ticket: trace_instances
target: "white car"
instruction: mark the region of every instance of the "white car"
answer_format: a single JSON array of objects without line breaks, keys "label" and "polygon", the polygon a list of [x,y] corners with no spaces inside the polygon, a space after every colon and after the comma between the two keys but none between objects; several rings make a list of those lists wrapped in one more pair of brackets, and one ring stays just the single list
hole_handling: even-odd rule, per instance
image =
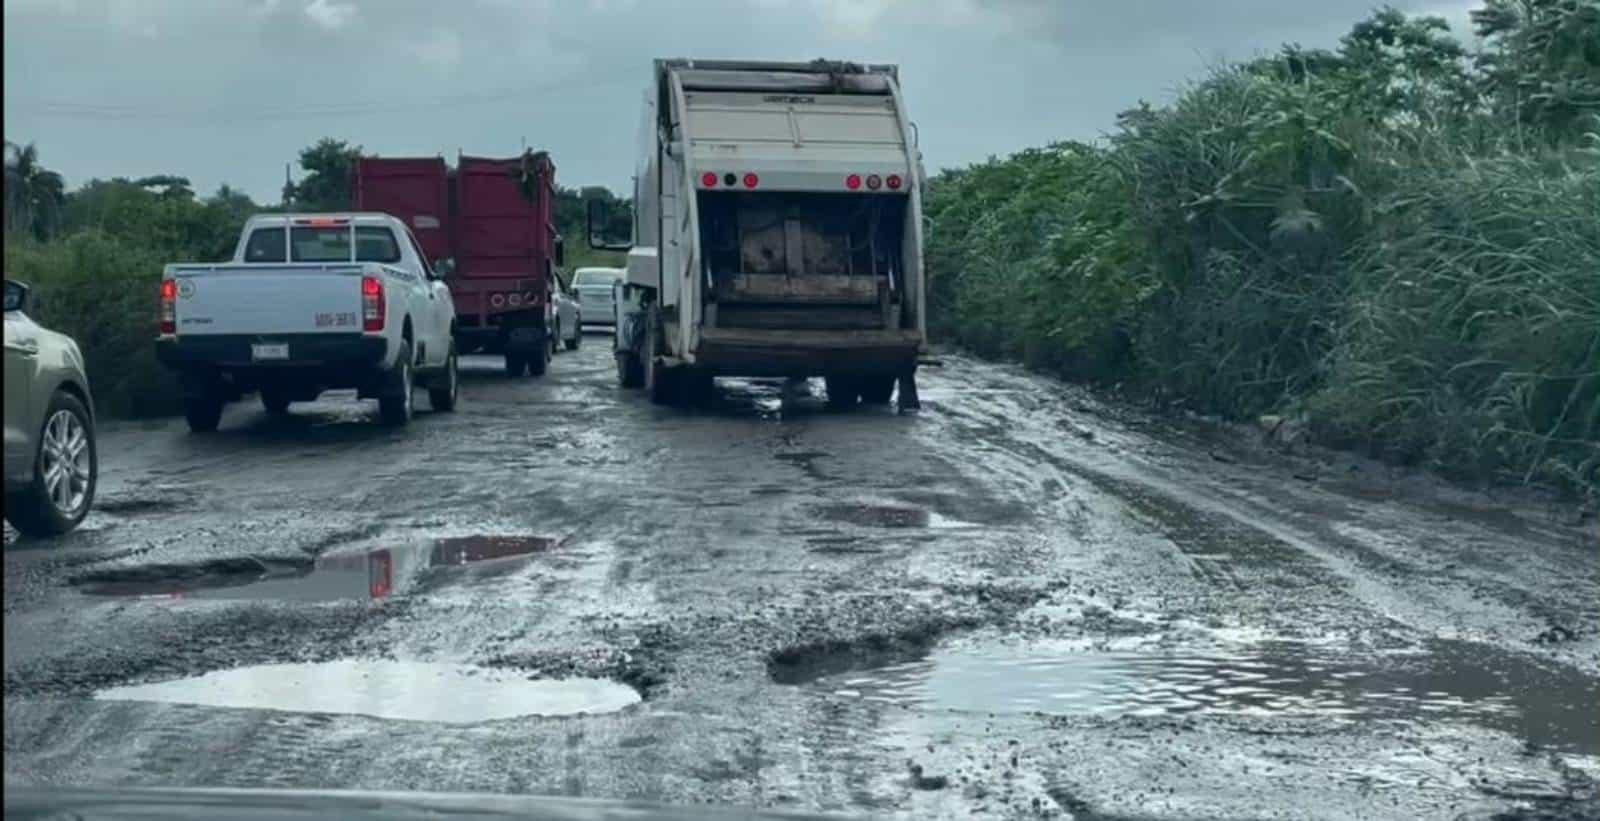
[{"label": "white car", "polygon": [[564,344],[567,351],[577,350],[580,346],[582,337],[582,310],[576,295],[561,281],[560,277],[556,277],[556,285],[553,295],[555,311],[554,349]]},{"label": "white car", "polygon": [[573,277],[573,289],[577,295],[579,305],[586,322],[593,324],[614,325],[616,314],[614,298],[614,285],[622,280],[625,272],[619,268],[597,267],[584,267],[576,270]]},{"label": "white car", "polygon": [[315,400],[325,389],[356,388],[362,398],[378,398],[383,422],[399,426],[411,420],[415,387],[427,387],[434,410],[453,411],[458,397],[458,361],[452,338],[455,315],[451,294],[442,278],[431,269],[407,225],[390,215],[370,213],[258,215],[246,223],[232,262],[213,265],[167,265],[161,282],[158,358],[180,374],[186,418],[193,431],[215,431],[225,404],[255,391],[273,415],[285,414],[291,402]]}]

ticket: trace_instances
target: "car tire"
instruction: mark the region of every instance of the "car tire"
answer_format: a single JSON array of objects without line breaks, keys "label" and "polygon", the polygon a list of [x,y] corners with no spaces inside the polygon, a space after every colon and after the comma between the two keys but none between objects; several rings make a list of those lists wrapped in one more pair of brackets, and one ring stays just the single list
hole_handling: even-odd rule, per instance
[{"label": "car tire", "polygon": [[[25,489],[5,496],[4,516],[21,534],[32,537],[51,537],[69,532],[81,522],[91,507],[97,482],[98,466],[93,422],[88,410],[77,397],[60,390],[52,398],[41,429],[35,454],[34,477]],[[63,489],[68,497],[63,500],[58,497]]]},{"label": "car tire", "polygon": [[224,406],[223,400],[212,393],[185,397],[183,401],[184,416],[191,432],[198,433],[214,432],[218,429]]},{"label": "car tire", "polygon": [[550,348],[552,358],[559,354],[561,350],[561,343],[562,327],[558,319],[554,326],[554,334],[550,340]]},{"label": "car tire", "polygon": [[582,339],[582,323],[580,318],[576,325],[572,338],[565,343],[568,351],[577,351],[580,347]]},{"label": "car tire", "polygon": [[263,390],[260,395],[262,405],[268,414],[275,417],[282,417],[287,415],[291,402],[287,395],[274,391]]},{"label": "car tire", "polygon": [[437,412],[453,412],[456,408],[459,392],[459,365],[457,352],[452,344],[444,371],[439,378],[444,381],[429,390],[430,407]]},{"label": "car tire", "polygon": [[396,358],[396,365],[387,378],[386,392],[379,397],[380,417],[385,425],[396,427],[406,425],[411,419],[413,409],[414,375],[410,343],[402,342]]}]

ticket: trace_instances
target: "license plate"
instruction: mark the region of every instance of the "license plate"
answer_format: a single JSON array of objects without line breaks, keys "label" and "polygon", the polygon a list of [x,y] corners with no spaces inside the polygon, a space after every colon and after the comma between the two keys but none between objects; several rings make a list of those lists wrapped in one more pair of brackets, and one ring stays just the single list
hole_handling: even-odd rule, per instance
[{"label": "license plate", "polygon": [[252,359],[257,361],[287,360],[289,356],[288,343],[278,343],[276,344],[252,344]]}]

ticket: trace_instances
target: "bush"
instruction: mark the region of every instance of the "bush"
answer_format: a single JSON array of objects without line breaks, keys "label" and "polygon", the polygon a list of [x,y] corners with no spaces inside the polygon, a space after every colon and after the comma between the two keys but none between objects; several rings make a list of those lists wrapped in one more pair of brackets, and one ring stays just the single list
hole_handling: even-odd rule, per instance
[{"label": "bush", "polygon": [[29,283],[39,302],[31,314],[42,326],[74,337],[83,352],[98,413],[109,416],[148,416],[174,413],[180,410],[176,382],[155,359],[154,348],[157,297],[162,268],[167,258],[159,251],[97,232],[83,232],[49,244],[16,239],[6,242],[4,254],[6,277]]}]

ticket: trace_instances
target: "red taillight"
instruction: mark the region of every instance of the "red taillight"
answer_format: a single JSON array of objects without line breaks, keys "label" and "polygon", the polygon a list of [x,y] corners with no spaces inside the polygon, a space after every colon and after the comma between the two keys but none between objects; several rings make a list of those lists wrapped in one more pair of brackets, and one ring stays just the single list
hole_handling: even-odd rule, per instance
[{"label": "red taillight", "polygon": [[718,179],[717,175],[713,172],[705,172],[702,176],[701,180],[703,187],[709,188],[713,188],[716,186]]},{"label": "red taillight", "polygon": [[743,177],[742,181],[745,188],[750,189],[756,188],[759,182],[759,177],[754,173],[746,173]]},{"label": "red taillight", "polygon": [[887,187],[891,190],[900,190],[902,183],[902,178],[898,175],[890,174],[886,180]]},{"label": "red taillight", "polygon": [[846,187],[851,190],[857,190],[861,187],[862,179],[858,174],[850,174],[845,181]]},{"label": "red taillight", "polygon": [[880,188],[882,184],[882,179],[876,174],[870,175],[866,178],[866,185],[871,190],[876,190]]},{"label": "red taillight", "polygon": [[382,281],[375,277],[362,277],[361,287],[363,310],[363,327],[365,332],[380,332],[384,329],[386,318],[386,304],[384,298],[384,287]]},{"label": "red taillight", "polygon": [[178,285],[174,279],[166,279],[161,282],[160,294],[159,333],[165,335],[172,335],[176,333],[175,307],[178,294]]}]

